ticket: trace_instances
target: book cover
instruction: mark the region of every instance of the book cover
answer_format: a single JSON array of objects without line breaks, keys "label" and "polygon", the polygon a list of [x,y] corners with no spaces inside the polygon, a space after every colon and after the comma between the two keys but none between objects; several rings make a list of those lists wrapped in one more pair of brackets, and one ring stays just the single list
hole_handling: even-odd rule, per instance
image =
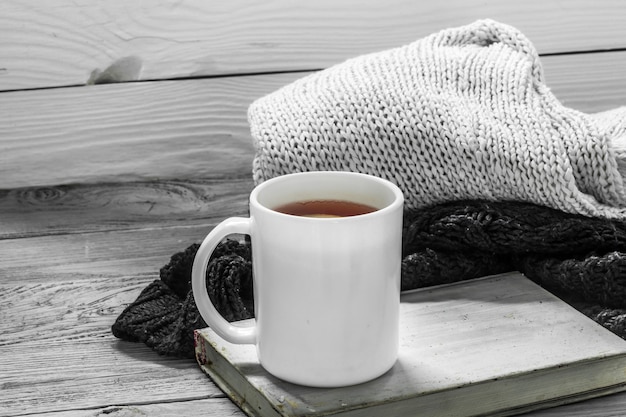
[{"label": "book cover", "polygon": [[383,415],[387,417],[420,415],[444,416],[512,415],[608,394],[626,389],[626,342],[537,285],[519,273],[509,273],[403,293],[401,298],[400,349],[398,361],[390,371],[378,379],[359,385],[330,389],[311,388],[287,383],[268,374],[260,365],[253,345],[236,345],[226,342],[209,329],[196,331],[196,357],[203,371],[249,416],[332,416],[353,417]]}]

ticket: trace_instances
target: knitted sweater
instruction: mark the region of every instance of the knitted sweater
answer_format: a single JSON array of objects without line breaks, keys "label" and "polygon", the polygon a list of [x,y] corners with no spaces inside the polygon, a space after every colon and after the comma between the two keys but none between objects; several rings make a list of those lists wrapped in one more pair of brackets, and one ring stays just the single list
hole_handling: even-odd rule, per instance
[{"label": "knitted sweater", "polygon": [[404,191],[407,208],[415,208],[458,199],[514,200],[531,202],[573,213],[591,216],[626,217],[626,195],[619,167],[626,162],[626,107],[598,115],[588,115],[561,105],[546,85],[538,55],[530,41],[515,28],[490,20],[481,20],[466,26],[444,30],[405,46],[355,58],[298,80],[254,102],[249,109],[248,116],[256,148],[253,171],[256,183],[286,173],[315,170],[342,170],[363,172],[389,179]]}]

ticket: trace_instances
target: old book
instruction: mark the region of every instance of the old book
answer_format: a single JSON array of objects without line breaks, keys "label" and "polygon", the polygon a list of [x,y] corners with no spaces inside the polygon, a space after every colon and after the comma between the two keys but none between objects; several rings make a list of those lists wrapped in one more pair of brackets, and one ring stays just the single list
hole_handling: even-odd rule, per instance
[{"label": "old book", "polygon": [[401,308],[401,339],[399,359],[390,371],[378,379],[362,384],[343,388],[327,389],[312,388],[290,384],[272,377],[259,365],[254,346],[229,344],[207,328],[196,332],[196,354],[200,366],[243,411],[251,416],[386,416],[447,416],[512,415],[604,395],[626,389],[626,342],[518,273],[512,273],[403,293]]}]

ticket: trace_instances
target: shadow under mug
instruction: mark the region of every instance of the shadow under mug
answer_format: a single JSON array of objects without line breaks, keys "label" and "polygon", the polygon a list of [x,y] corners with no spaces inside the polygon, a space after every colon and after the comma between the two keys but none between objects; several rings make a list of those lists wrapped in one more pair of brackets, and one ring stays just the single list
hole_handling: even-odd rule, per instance
[{"label": "shadow under mug", "polygon": [[[261,183],[250,194],[250,218],[234,217],[228,218],[215,227],[203,241],[195,257],[192,273],[193,294],[200,313],[209,326],[224,340],[237,344],[256,344],[259,362],[269,373],[288,382],[315,387],[336,387],[362,383],[382,375],[392,367],[398,357],[402,218],[403,198],[401,190],[389,181],[365,174],[346,172],[317,171],[280,176]],[[207,295],[206,282],[207,262],[218,243],[230,234],[247,234],[251,237],[255,316],[254,325],[243,327],[228,323],[218,312]],[[370,213],[348,217],[330,218],[315,218],[284,214],[273,209],[287,203],[312,200],[337,200],[350,201],[373,206],[377,210]]]}]

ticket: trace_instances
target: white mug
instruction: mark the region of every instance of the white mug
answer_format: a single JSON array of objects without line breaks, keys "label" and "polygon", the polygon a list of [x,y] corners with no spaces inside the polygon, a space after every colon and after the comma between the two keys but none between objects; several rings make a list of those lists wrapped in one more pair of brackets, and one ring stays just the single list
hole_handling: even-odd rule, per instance
[{"label": "white mug", "polygon": [[[250,218],[233,217],[226,219],[213,229],[201,244],[194,261],[192,273],[193,294],[200,313],[211,328],[226,341],[237,344],[256,344],[259,362],[269,373],[288,382],[315,387],[337,387],[362,383],[382,375],[393,366],[398,357],[402,218],[403,196],[399,188],[387,180],[360,173],[319,171],[285,175],[262,182],[250,194]],[[207,295],[206,282],[207,262],[218,243],[229,234],[246,234],[251,236],[255,320],[251,326],[243,327],[230,324],[219,314]],[[293,201],[335,200],[350,201],[373,206],[377,211],[350,217],[324,218],[305,217],[274,211],[278,207]]]}]

